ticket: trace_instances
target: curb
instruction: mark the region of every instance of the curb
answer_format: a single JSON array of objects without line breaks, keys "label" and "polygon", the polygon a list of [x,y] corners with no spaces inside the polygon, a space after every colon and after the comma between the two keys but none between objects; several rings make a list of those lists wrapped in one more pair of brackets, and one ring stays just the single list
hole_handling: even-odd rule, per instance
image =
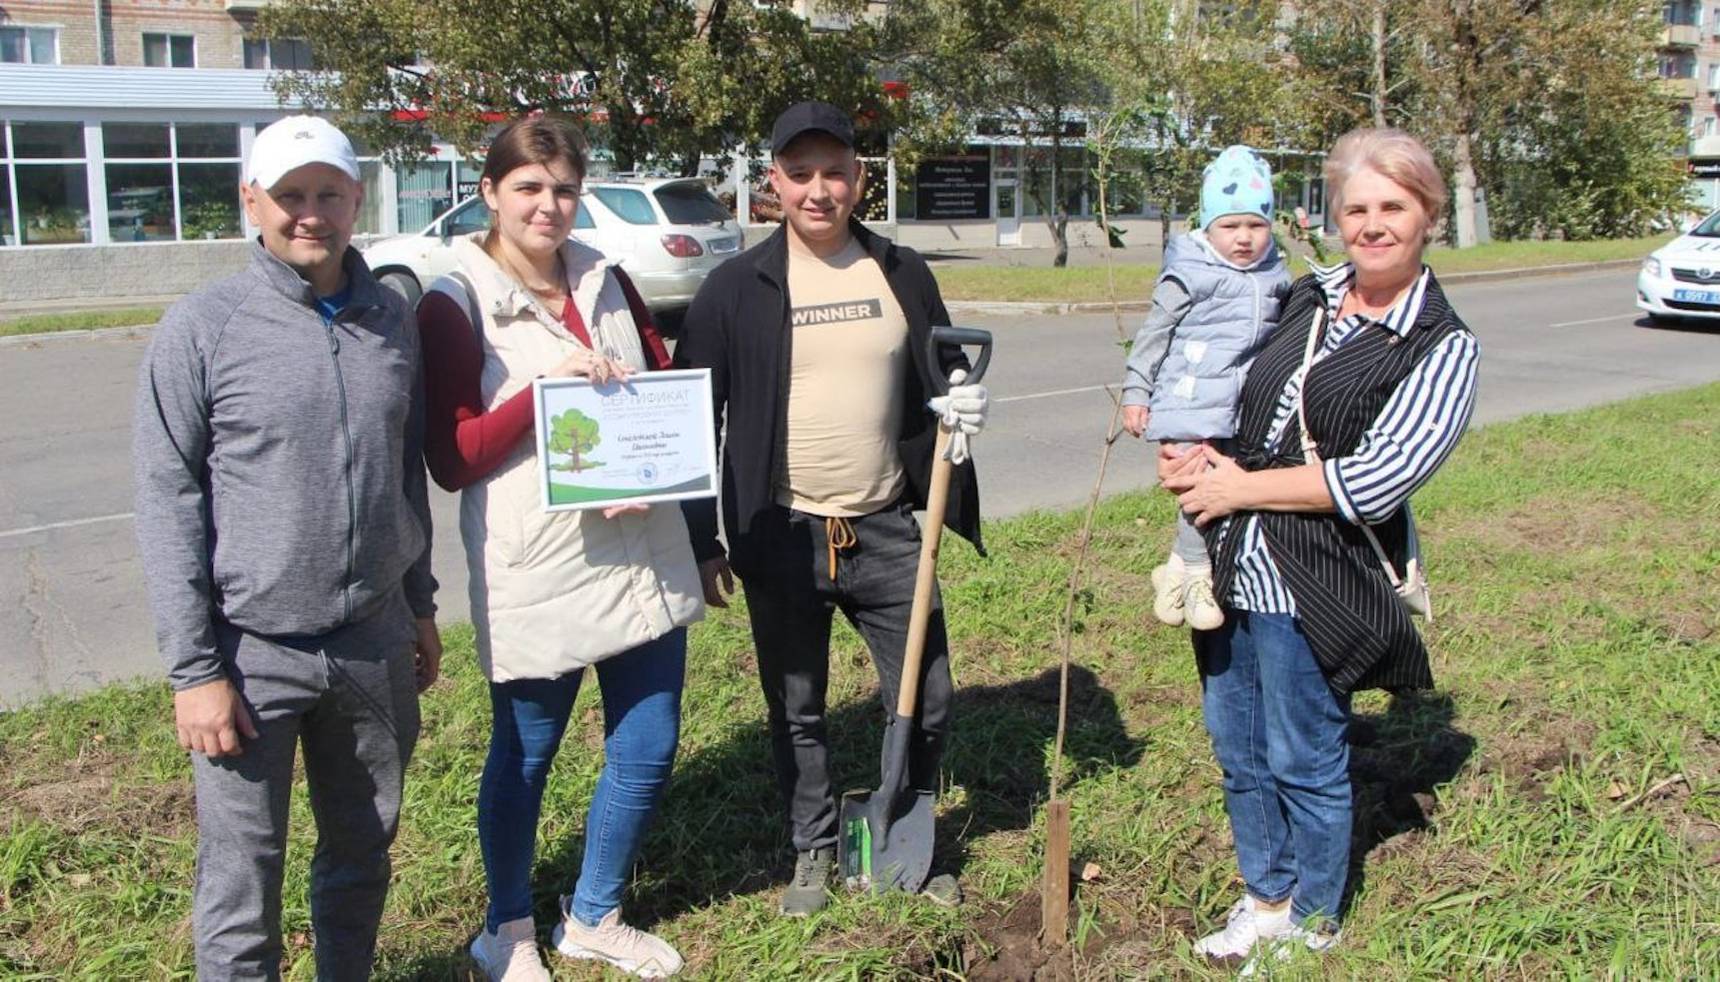
[{"label": "curb", "polygon": [[1549,275],[1571,274],[1604,270],[1632,268],[1640,266],[1643,261],[1641,257],[1632,259],[1607,260],[1499,270],[1491,270],[1455,273],[1439,276],[1441,283],[1481,282]]},{"label": "curb", "polygon": [[[1053,315],[1107,313],[1113,311],[1113,304],[1108,302],[1002,301],[962,301],[947,301],[946,305],[950,313],[1009,315]],[[1640,265],[1642,259],[1620,259],[1508,269],[1452,273],[1438,277],[1443,284],[1473,283],[1631,268]],[[51,332],[0,337],[0,348],[60,340],[136,339],[154,328],[151,324],[108,328]],[[1116,304],[1115,309],[1124,312],[1142,312],[1150,309],[1150,300],[1131,300]]]},{"label": "curb", "polygon": [[[1635,258],[1455,273],[1438,275],[1441,284],[1474,283],[1632,268],[1639,266],[1643,260]],[[1108,302],[1003,301],[963,301],[946,301],[947,308],[953,313],[1016,315],[1035,314],[1053,315],[1110,312],[1114,305]],[[1140,312],[1150,308],[1150,301],[1132,300],[1116,304],[1116,309],[1125,312]]]},{"label": "curb", "polygon": [[25,346],[59,341],[82,340],[122,340],[141,339],[154,329],[154,324],[135,325],[106,328],[46,332],[0,337],[0,348]]}]

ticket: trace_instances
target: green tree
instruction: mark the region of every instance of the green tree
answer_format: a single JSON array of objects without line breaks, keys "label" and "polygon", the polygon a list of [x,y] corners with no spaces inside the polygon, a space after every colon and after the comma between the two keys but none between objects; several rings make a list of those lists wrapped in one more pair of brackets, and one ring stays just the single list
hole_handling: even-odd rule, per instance
[{"label": "green tree", "polygon": [[[281,0],[263,11],[259,29],[265,36],[312,38],[317,70],[284,75],[280,94],[330,111],[379,152],[401,161],[421,156],[435,134],[471,152],[480,146],[497,118],[539,109],[582,118],[595,145],[608,149],[620,170],[653,165],[691,174],[701,155],[716,155],[763,140],[776,113],[795,100],[817,97],[859,113],[880,114],[889,110],[863,55],[872,31],[862,20],[849,31],[818,31],[784,4],[707,0]],[[863,0],[827,0],[823,8],[839,12],[860,10]]]},{"label": "green tree", "polygon": [[1660,2],[1577,0],[1304,0],[1290,32],[1299,102],[1311,110],[1308,122],[1323,145],[1354,125],[1400,125],[1427,142],[1450,177],[1452,200],[1448,236],[1458,246],[1473,245],[1482,233],[1476,190],[1485,189],[1494,233],[1507,237],[1639,235],[1680,205],[1684,182],[1672,164],[1684,137],[1649,67],[1661,22]]},{"label": "green tree", "polygon": [[571,464],[551,464],[549,469],[577,472],[601,466],[601,463],[583,458],[601,443],[598,421],[575,409],[570,409],[551,419],[551,432],[547,447],[553,455],[571,457]]},{"label": "green tree", "polygon": [[1111,30],[1119,4],[1100,0],[897,0],[891,4],[874,52],[888,70],[908,84],[912,97],[896,142],[910,159],[921,153],[957,147],[970,133],[991,131],[1019,136],[1024,145],[1025,191],[1043,215],[1056,247],[1054,265],[1067,264],[1070,181],[1078,190],[1085,180],[1085,167],[1066,177],[1063,150],[1085,125],[1086,117],[1110,104],[1102,60],[1117,38]]}]

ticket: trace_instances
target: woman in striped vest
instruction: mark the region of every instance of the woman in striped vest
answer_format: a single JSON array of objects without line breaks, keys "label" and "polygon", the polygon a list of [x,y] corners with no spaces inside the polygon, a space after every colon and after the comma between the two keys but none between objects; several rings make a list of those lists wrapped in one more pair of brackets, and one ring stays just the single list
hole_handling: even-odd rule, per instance
[{"label": "woman in striped vest", "polygon": [[1161,451],[1160,478],[1202,528],[1213,556],[1215,593],[1227,615],[1222,629],[1195,634],[1206,722],[1219,763],[1245,894],[1229,911],[1224,928],[1196,942],[1196,951],[1215,960],[1284,959],[1301,950],[1322,952],[1336,942],[1350,854],[1352,808],[1346,736],[1352,692],[1362,688],[1430,688],[1432,679],[1426,650],[1394,585],[1409,580],[1415,533],[1407,502],[1449,456],[1473,414],[1478,341],[1452,311],[1421,255],[1446,202],[1446,188],[1432,157],[1415,138],[1393,129],[1360,129],[1341,137],[1323,168],[1348,261],[1299,279],[1284,303],[1279,330],[1255,361],[1245,383],[1233,445]]}]

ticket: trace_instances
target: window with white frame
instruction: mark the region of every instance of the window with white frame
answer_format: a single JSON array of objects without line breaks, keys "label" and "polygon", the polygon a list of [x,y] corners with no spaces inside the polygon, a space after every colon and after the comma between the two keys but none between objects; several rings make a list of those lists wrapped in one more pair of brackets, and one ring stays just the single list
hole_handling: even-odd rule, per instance
[{"label": "window with white frame", "polygon": [[242,235],[239,195],[241,165],[238,124],[229,123],[109,122],[102,124],[104,181],[107,203],[109,240],[116,243],[235,238]]},{"label": "window with white frame", "polygon": [[16,25],[0,26],[0,63],[35,64],[58,64],[58,28]]},{"label": "window with white frame", "polygon": [[312,56],[309,42],[302,39],[246,39],[243,43],[243,62],[246,69],[258,70],[303,71],[312,69]]},{"label": "window with white frame", "polygon": [[87,176],[83,124],[79,122],[0,121],[0,218],[0,245],[74,244],[91,242]]},{"label": "window with white frame", "polygon": [[194,35],[147,32],[142,35],[144,64],[150,67],[194,68],[196,64]]}]

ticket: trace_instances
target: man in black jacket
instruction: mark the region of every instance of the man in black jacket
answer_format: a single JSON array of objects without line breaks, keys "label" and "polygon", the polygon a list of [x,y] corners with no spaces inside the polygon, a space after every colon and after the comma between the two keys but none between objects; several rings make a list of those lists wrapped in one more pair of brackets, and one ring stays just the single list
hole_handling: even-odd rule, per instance
[{"label": "man in black jacket", "polygon": [[[778,774],[798,855],[795,875],[782,900],[782,913],[800,917],[824,907],[838,838],[838,814],[827,767],[826,697],[831,617],[839,608],[865,640],[877,665],[884,708],[893,711],[902,665],[919,548],[919,530],[911,512],[926,501],[937,425],[926,405],[936,372],[950,379],[949,399],[938,404],[961,432],[983,428],[987,401],[984,386],[965,384],[965,363],[958,349],[930,344],[931,327],[950,323],[934,279],[921,257],[871,233],[852,217],[864,186],[850,119],[827,103],[793,105],[777,119],[772,136],[772,183],[784,209],[784,223],[770,238],[712,272],[686,315],[676,366],[711,369],[719,440],[728,421],[721,498],[728,553],[719,544],[715,503],[707,499],[684,505],[709,604],[724,607],[733,569],[745,587]],[[910,771],[916,789],[934,791],[953,692],[941,601],[928,629]],[[971,461],[955,468],[947,520],[949,527],[980,547],[978,493]],[[955,878],[942,875],[925,892],[944,903],[960,900]]]}]

